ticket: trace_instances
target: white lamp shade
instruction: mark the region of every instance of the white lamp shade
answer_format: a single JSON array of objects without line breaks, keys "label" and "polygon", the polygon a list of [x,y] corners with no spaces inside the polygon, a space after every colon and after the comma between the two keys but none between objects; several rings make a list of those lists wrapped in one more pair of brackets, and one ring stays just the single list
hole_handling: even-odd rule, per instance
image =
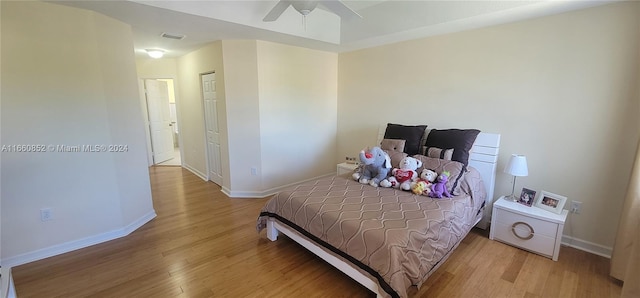
[{"label": "white lamp shade", "polygon": [[528,176],[528,170],[526,158],[524,155],[512,154],[512,155],[509,160],[509,161],[504,170],[504,172],[514,176]]}]

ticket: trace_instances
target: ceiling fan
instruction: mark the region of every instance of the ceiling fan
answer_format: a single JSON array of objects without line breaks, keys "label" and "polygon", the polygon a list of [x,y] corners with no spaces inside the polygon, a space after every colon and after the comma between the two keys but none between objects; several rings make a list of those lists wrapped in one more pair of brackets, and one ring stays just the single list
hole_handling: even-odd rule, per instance
[{"label": "ceiling fan", "polygon": [[343,18],[361,17],[358,13],[353,10],[340,1],[335,0],[331,1],[295,0],[280,0],[262,20],[266,22],[271,22],[277,20],[280,16],[290,5],[305,17],[314,10],[317,6],[319,4],[325,7],[326,9]]}]

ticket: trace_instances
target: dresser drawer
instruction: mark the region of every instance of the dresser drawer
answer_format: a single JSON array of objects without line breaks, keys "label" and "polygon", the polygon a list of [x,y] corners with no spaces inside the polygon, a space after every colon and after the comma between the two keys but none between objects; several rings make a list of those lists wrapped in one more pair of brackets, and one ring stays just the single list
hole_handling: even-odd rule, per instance
[{"label": "dresser drawer", "polygon": [[[513,228],[513,224],[507,224],[498,222],[494,229],[494,239],[528,250],[547,256],[554,256],[554,251],[556,238],[541,234],[531,233],[528,227],[520,223]],[[516,234],[520,236],[523,238],[518,238]]]},{"label": "dresser drawer", "polygon": [[[506,225],[510,227],[517,222],[524,222],[530,226],[534,230],[534,234],[539,235],[544,235],[552,238],[556,237],[559,224],[515,213],[502,209],[497,208],[495,213],[497,223]],[[519,227],[527,230],[528,233],[528,228],[524,225],[518,225]]]}]

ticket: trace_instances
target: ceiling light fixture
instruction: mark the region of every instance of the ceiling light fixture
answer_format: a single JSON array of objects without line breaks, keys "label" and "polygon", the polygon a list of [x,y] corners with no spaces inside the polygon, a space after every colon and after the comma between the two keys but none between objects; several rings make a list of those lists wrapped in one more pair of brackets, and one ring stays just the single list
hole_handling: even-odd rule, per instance
[{"label": "ceiling light fixture", "polygon": [[164,53],[164,51],[163,50],[155,49],[146,49],[147,54],[152,58],[156,59],[161,58],[163,57]]}]

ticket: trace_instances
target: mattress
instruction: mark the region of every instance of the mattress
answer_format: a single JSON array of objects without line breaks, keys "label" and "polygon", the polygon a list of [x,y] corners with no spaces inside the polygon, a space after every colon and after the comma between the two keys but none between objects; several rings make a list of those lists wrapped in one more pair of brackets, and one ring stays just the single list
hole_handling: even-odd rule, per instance
[{"label": "mattress", "polygon": [[275,195],[263,208],[256,223],[258,231],[265,229],[268,218],[274,218],[313,241],[319,246],[340,256],[375,278],[384,292],[393,297],[406,297],[408,288],[414,285],[419,287],[439,266],[481,218],[486,195],[480,174],[470,166],[460,182],[460,195],[451,198],[435,199],[392,188],[384,188],[361,184],[345,176],[333,176],[301,184]]}]

